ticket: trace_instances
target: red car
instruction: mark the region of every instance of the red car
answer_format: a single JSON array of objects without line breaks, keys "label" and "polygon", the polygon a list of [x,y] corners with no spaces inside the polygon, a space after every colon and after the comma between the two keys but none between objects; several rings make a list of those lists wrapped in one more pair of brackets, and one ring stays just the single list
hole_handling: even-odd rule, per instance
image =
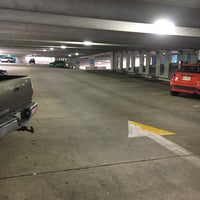
[{"label": "red car", "polygon": [[171,76],[170,85],[170,89],[171,95],[176,96],[180,93],[195,94],[200,95],[200,64],[183,64],[177,72]]}]

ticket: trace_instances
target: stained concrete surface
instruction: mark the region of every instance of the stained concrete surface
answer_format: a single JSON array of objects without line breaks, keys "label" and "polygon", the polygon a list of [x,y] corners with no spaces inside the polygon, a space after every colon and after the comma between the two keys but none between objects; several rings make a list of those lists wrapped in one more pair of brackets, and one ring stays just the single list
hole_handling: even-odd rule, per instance
[{"label": "stained concrete surface", "polygon": [[11,65],[7,67],[9,73],[18,74],[29,74],[32,78],[34,89],[34,99],[39,105],[38,111],[30,123],[36,130],[34,134],[18,133],[13,133],[0,140],[0,199],[11,200],[76,199],[109,199],[166,200],[196,200],[200,198],[200,169],[181,157],[161,146],[148,137],[128,138],[128,119],[177,133],[173,135],[165,137],[193,153],[193,155],[199,156],[200,151],[199,118],[200,105],[199,98],[189,96],[173,97],[169,95],[168,82],[157,81],[109,72],[88,72],[84,71],[48,68],[47,66],[19,66]]}]

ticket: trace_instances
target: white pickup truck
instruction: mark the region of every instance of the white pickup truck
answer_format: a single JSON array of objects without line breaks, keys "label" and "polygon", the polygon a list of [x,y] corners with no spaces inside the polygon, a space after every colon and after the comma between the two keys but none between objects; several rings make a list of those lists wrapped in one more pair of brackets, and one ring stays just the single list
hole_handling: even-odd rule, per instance
[{"label": "white pickup truck", "polygon": [[2,137],[11,132],[16,130],[21,131],[27,131],[32,132],[34,131],[33,127],[28,128],[26,125],[27,123],[35,113],[37,109],[37,103],[32,102],[33,89],[32,86],[30,77],[26,76],[12,75],[8,75],[4,73],[0,75],[0,137]]}]

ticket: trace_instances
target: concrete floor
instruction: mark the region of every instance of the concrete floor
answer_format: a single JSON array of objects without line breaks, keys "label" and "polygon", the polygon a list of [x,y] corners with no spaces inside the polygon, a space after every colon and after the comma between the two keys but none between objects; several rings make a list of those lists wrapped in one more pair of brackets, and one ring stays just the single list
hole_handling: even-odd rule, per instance
[{"label": "concrete floor", "polygon": [[[53,69],[46,66],[27,66],[7,65],[0,68],[7,68],[10,74],[27,74],[31,76],[34,88],[34,101],[38,102],[39,106],[38,112],[31,121],[30,125],[34,126],[35,130],[34,134],[14,132],[0,140],[0,200],[108,200],[200,200],[200,194],[200,122],[200,103],[199,98],[190,96],[173,97],[169,95],[168,82],[158,81],[109,72],[91,72],[61,69]],[[173,151],[162,146],[150,138],[144,137],[128,138],[128,120],[170,131],[175,132],[175,135],[163,136],[169,140],[192,153],[189,155],[178,155]],[[196,157],[196,165],[189,161]]]}]

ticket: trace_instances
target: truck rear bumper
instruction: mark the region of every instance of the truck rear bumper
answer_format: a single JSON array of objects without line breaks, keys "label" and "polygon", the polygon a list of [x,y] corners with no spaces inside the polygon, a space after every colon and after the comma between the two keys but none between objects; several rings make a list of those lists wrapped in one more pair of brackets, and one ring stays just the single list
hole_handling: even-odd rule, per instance
[{"label": "truck rear bumper", "polygon": [[37,110],[37,103],[33,103],[33,102],[25,108],[23,110],[20,117],[12,114],[8,114],[2,117],[2,119],[0,119],[0,137],[2,137],[11,132],[19,129],[25,125],[31,118],[35,113]]}]

